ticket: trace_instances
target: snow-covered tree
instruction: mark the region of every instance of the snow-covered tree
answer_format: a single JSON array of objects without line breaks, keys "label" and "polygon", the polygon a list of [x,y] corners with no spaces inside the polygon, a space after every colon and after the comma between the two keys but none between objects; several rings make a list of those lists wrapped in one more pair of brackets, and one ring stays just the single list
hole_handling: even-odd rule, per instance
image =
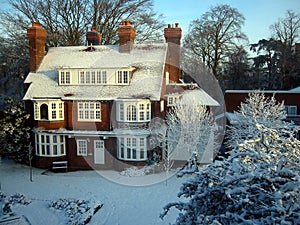
[{"label": "snow-covered tree", "polygon": [[[217,225],[238,224],[299,224],[300,219],[300,200],[299,196],[300,192],[300,141],[295,138],[295,132],[299,132],[291,124],[283,123],[277,123],[274,129],[266,126],[270,123],[260,124],[257,121],[265,121],[261,118],[258,118],[257,113],[247,114],[244,120],[253,121],[255,116],[257,122],[251,130],[257,130],[257,138],[250,137],[229,153],[229,157],[221,161],[216,161],[204,169],[194,174],[193,178],[184,183],[178,196],[184,201],[170,203],[165,207],[161,217],[163,218],[171,208],[176,208],[181,212],[176,220],[175,224],[213,224]],[[272,102],[266,101],[266,106],[272,105],[273,100],[268,100]],[[272,112],[276,111],[276,103],[273,108],[269,107]],[[251,112],[248,105],[244,105],[247,112]],[[265,102],[265,97],[261,99]],[[256,104],[260,104],[259,100]]]},{"label": "snow-covered tree", "polygon": [[8,98],[6,103],[7,107],[4,113],[4,117],[0,121],[0,155],[9,155],[13,156],[16,160],[21,161],[28,161],[28,154],[30,142],[30,128],[26,125],[26,121],[30,116],[24,112],[24,108],[22,102],[17,102],[10,98]]},{"label": "snow-covered tree", "polygon": [[231,126],[229,126],[226,132],[227,140],[226,144],[229,149],[239,148],[239,144],[243,144],[245,140],[254,140],[260,137],[261,134],[256,124],[260,124],[268,128],[272,128],[274,129],[287,126],[288,125],[284,120],[287,116],[283,102],[281,103],[277,102],[274,96],[270,97],[266,97],[263,92],[259,91],[250,92],[248,97],[245,101],[241,103],[239,111],[235,112],[234,113],[237,120],[235,124]]},{"label": "snow-covered tree", "polygon": [[193,98],[193,96],[187,97],[183,96],[183,98],[179,99],[177,103],[167,115],[167,123],[168,127],[166,141],[167,144],[165,145],[164,154],[165,167],[168,168],[172,165],[172,160],[182,160],[189,161],[189,166],[198,164],[195,160],[200,160],[208,144],[212,132],[214,127],[213,125],[214,123],[212,114],[209,109],[205,106],[199,103],[198,99]]}]

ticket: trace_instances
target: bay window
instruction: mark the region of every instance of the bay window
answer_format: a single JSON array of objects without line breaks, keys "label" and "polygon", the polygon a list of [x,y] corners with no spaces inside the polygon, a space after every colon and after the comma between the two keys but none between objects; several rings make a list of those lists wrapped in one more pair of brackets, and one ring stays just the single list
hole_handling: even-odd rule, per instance
[{"label": "bay window", "polygon": [[116,102],[117,114],[117,121],[120,122],[149,122],[151,118],[151,108],[150,101],[148,100],[120,100]]},{"label": "bay window", "polygon": [[39,132],[35,134],[35,152],[37,156],[50,157],[52,157],[65,156],[66,154],[65,137],[62,135],[52,134]]},{"label": "bay window", "polygon": [[145,137],[121,137],[119,138],[118,139],[118,158],[122,160],[135,161],[143,161],[147,159],[147,138]]},{"label": "bay window", "polygon": [[64,103],[60,100],[40,100],[34,102],[34,119],[37,120],[50,120],[48,121],[63,120],[64,118]]}]

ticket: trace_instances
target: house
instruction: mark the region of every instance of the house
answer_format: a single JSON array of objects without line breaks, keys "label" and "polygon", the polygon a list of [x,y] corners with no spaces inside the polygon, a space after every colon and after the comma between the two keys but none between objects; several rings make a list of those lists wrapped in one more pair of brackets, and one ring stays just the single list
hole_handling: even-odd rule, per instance
[{"label": "house", "polygon": [[178,24],[170,25],[163,30],[166,43],[157,43],[135,44],[134,40],[136,35],[135,30],[130,21],[123,21],[118,29],[119,45],[101,45],[101,35],[95,28],[87,33],[87,46],[54,47],[45,52],[45,45],[47,33],[41,24],[33,22],[27,31],[30,45],[30,72],[25,81],[26,92],[24,98],[27,110],[31,116],[31,123],[34,133],[34,166],[42,168],[66,168],[70,170],[83,169],[111,169],[120,170],[131,165],[144,165],[151,156],[151,150],[158,146],[154,146],[157,129],[150,129],[151,122],[156,118],[164,118],[167,110],[173,105],[183,90],[200,89],[197,85],[185,84],[181,82],[180,55],[180,43],[182,31]]},{"label": "house", "polygon": [[[300,125],[300,101],[299,103],[300,96],[300,87],[289,90],[266,90],[262,91],[265,95],[266,96],[270,97],[274,96],[275,99],[279,102],[284,102],[285,108],[287,113],[287,117],[286,120],[291,122],[292,121],[296,125]],[[254,90],[227,90],[225,93],[224,97],[226,106],[226,112],[229,113],[233,113],[234,111],[238,111],[241,103],[245,101],[245,100],[248,96],[249,93],[254,92]],[[233,119],[233,117],[227,116],[228,118]]]}]

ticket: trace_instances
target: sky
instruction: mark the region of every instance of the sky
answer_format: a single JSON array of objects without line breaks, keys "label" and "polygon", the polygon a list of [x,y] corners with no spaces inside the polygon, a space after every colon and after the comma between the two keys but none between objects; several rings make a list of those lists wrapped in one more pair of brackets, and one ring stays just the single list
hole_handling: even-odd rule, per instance
[{"label": "sky", "polygon": [[286,14],[287,10],[291,10],[297,14],[300,14],[300,0],[154,0],[154,10],[164,15],[164,19],[167,24],[173,24],[178,22],[183,31],[184,36],[188,31],[189,24],[195,19],[199,18],[213,6],[220,4],[227,4],[236,9],[245,17],[245,23],[242,29],[249,39],[249,43],[255,43],[264,38],[266,39],[271,37],[270,29],[270,25],[274,24],[280,18],[284,18]]}]

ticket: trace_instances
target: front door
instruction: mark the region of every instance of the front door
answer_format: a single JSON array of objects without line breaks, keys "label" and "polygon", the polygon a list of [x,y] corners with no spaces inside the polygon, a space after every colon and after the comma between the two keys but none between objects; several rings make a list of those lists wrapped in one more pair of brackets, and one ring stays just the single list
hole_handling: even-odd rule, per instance
[{"label": "front door", "polygon": [[94,163],[97,164],[103,164],[105,163],[104,148],[104,141],[102,140],[95,140],[94,143]]}]

